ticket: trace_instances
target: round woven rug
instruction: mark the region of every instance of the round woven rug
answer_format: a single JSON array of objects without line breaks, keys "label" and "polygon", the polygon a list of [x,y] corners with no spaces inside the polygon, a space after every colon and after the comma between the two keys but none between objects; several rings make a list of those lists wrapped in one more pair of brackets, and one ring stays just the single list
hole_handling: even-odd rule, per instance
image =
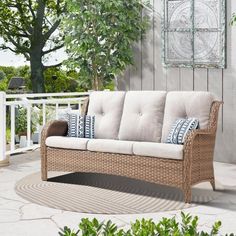
[{"label": "round woven rug", "polygon": [[[31,202],[46,206],[63,210],[87,213],[100,214],[127,214],[148,213],[164,211],[179,210],[195,206],[199,204],[203,204],[219,197],[221,192],[213,191],[209,183],[202,183],[193,188],[192,204],[187,204],[183,202],[182,192],[177,189],[144,182],[127,178],[100,174],[80,173],[61,173],[51,172],[50,177],[48,181],[41,181],[40,173],[31,174],[25,177],[16,183],[15,189],[17,194]],[[222,188],[218,183],[216,188]]]}]

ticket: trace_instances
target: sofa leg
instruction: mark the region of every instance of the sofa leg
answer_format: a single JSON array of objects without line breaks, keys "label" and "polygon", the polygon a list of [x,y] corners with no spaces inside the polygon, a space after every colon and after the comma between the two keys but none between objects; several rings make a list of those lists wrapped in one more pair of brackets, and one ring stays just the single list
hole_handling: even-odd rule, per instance
[{"label": "sofa leg", "polygon": [[185,203],[189,203],[190,205],[192,198],[191,186],[190,186],[186,188],[185,188],[183,192],[184,194],[184,199]]},{"label": "sofa leg", "polygon": [[41,172],[41,177],[42,181],[47,181],[48,177],[47,175],[47,171],[45,170]]},{"label": "sofa leg", "polygon": [[214,191],[216,190],[215,183],[215,179],[213,178],[210,182]]}]

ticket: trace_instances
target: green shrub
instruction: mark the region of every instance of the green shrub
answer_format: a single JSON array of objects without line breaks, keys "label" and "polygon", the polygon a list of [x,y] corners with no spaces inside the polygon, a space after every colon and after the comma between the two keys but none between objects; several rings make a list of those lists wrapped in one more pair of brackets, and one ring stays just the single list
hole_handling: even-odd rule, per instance
[{"label": "green shrub", "polygon": [[78,85],[76,80],[73,78],[67,75],[66,71],[63,70],[59,68],[49,68],[44,72],[45,84],[46,92],[50,93],[55,92],[76,92],[77,90]]},{"label": "green shrub", "polygon": [[27,131],[27,109],[26,109],[22,107],[21,106],[18,110],[18,113],[16,117],[16,133],[18,134],[22,133],[26,133]]},{"label": "green shrub", "polygon": [[22,77],[26,79],[26,86],[27,86],[29,82],[28,82],[30,74],[29,73],[29,66],[25,65],[27,66],[16,67],[10,66],[9,67],[5,66],[0,66],[0,72],[1,70],[4,74],[5,75],[3,80],[0,80],[0,91],[6,91],[11,78],[14,77]]},{"label": "green shrub", "polygon": [[[78,73],[74,70],[69,70],[69,71],[64,68],[50,68],[44,71],[46,93],[61,92],[68,92],[87,91],[92,88],[92,85],[86,81],[81,80]],[[10,67],[0,66],[0,91],[7,91],[8,85],[12,77],[21,77],[25,79],[26,91],[32,91],[32,86],[30,78],[30,70],[29,66],[25,65],[26,66],[14,67]],[[109,83],[108,86],[112,86]]]},{"label": "green shrub", "polygon": [[[87,218],[82,220],[77,231],[74,231],[67,227],[64,227],[59,233],[60,236],[75,236],[79,235],[88,236],[173,236],[211,236],[218,235],[221,222],[219,221],[214,223],[210,232],[204,232],[198,230],[198,217],[196,216],[194,217],[188,214],[184,214],[182,211],[181,215],[182,219],[181,223],[177,222],[176,218],[163,218],[160,222],[156,223],[152,220],[148,220],[142,219],[141,221],[137,220],[134,224],[133,222],[129,230],[120,229],[114,224],[110,221],[106,222],[98,222],[97,218],[91,221]],[[235,234],[230,234],[232,236]]]},{"label": "green shrub", "polygon": [[8,86],[8,83],[6,79],[5,80],[1,80],[0,83],[0,91],[6,91]]},{"label": "green shrub", "polygon": [[[24,107],[19,107],[17,111],[16,120],[16,134],[22,134],[27,132],[27,109]],[[38,116],[37,112],[33,109],[31,111],[31,133],[33,133],[35,132],[38,121]]]}]

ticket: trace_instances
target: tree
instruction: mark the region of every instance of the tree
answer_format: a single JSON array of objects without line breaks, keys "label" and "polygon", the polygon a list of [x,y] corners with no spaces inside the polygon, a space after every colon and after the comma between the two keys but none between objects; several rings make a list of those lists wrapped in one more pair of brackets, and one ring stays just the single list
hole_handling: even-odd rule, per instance
[{"label": "tree", "polygon": [[65,32],[66,30],[65,45],[70,59],[67,64],[73,69],[79,68],[80,80],[85,81],[89,80],[94,90],[101,90],[105,85],[115,78],[119,74],[125,70],[127,66],[133,64],[133,52],[132,47],[134,42],[140,40],[141,36],[147,30],[148,24],[147,16],[142,18],[141,12],[143,7],[139,0],[111,0],[107,1],[101,0],[78,0],[76,1],[66,0],[68,13],[65,16],[63,22]]},{"label": "tree", "polygon": [[65,10],[65,4],[64,0],[0,0],[0,35],[3,37],[4,41],[0,48],[4,50],[9,50],[17,54],[21,54],[30,62],[31,78],[33,92],[39,93],[41,92],[45,92],[44,79],[43,73],[47,68],[59,66],[60,64],[47,66],[43,64],[47,56],[59,49],[63,48],[64,44],[64,35],[58,30],[61,22],[60,16]]}]

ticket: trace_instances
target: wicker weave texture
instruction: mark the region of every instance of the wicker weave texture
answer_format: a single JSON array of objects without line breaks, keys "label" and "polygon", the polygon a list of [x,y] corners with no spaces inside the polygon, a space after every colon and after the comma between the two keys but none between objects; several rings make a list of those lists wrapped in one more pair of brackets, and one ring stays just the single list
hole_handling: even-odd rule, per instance
[{"label": "wicker weave texture", "polygon": [[112,153],[92,152],[88,151],[68,150],[59,149],[53,148],[48,148],[47,153],[50,158],[48,161],[48,170],[62,171],[75,172],[89,172],[102,173],[129,177],[146,181],[168,185],[182,187],[182,177],[178,174],[182,172],[182,161],[178,161],[168,160],[157,158],[139,156],[116,154]]}]

